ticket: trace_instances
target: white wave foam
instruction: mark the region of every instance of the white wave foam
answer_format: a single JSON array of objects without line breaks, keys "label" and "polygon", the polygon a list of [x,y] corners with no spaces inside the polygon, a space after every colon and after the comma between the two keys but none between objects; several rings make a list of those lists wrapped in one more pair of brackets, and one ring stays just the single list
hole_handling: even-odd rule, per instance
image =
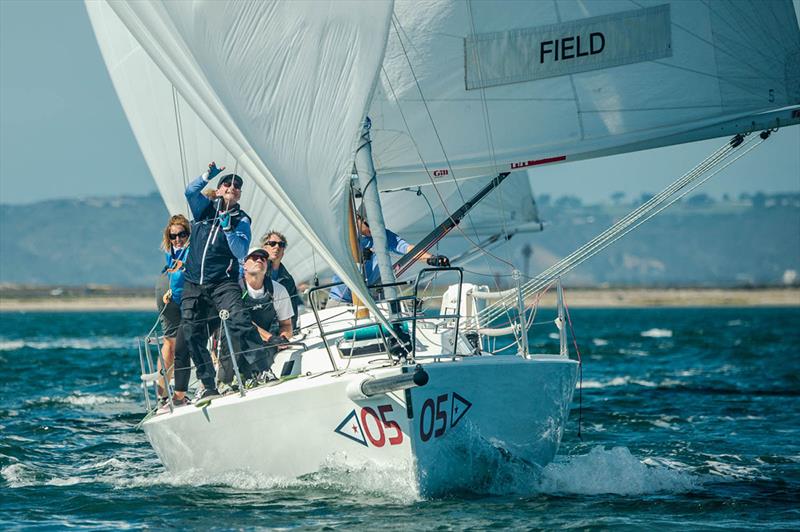
[{"label": "white wave foam", "polygon": [[754,467],[724,463],[717,460],[709,460],[705,462],[709,469],[709,474],[731,480],[743,480],[766,479],[758,469]]},{"label": "white wave foam", "polygon": [[633,495],[667,492],[674,493],[690,491],[700,487],[700,480],[686,471],[662,464],[648,465],[633,456],[626,447],[618,447],[608,450],[598,446],[585,455],[568,457],[556,461],[543,469],[540,484],[541,491],[554,494],[598,495],[602,494]]},{"label": "white wave foam", "polygon": [[668,329],[653,328],[648,330],[640,332],[640,336],[644,337],[657,338],[671,338],[673,335],[673,331]]},{"label": "white wave foam", "polygon": [[650,354],[647,351],[638,349],[628,349],[622,348],[617,351],[621,354],[637,356],[647,356]]},{"label": "white wave foam", "polygon": [[31,486],[38,484],[38,481],[36,471],[22,463],[17,462],[3,467],[0,471],[0,474],[6,482],[8,487],[15,488]]},{"label": "white wave foam", "polygon": [[67,396],[61,397],[42,396],[36,399],[27,401],[27,404],[32,405],[49,404],[53,403],[66,404],[76,406],[92,406],[113,403],[123,402],[129,400],[128,391],[116,396],[102,395],[92,395],[75,392]]},{"label": "white wave foam", "polygon": [[136,347],[136,343],[135,339],[128,337],[102,336],[90,338],[72,338],[68,337],[44,338],[18,339],[9,339],[0,337],[0,351],[10,351],[26,348],[38,350],[63,349],[88,350],[97,349],[132,349]]},{"label": "white wave foam", "polygon": [[22,340],[0,340],[0,351],[4,351],[15,350],[25,347],[25,342]]},{"label": "white wave foam", "polygon": [[609,342],[607,340],[600,338],[594,338],[592,341],[594,345],[599,347],[608,345]]},{"label": "white wave foam", "polygon": [[645,380],[635,379],[629,376],[619,376],[606,381],[588,380],[584,380],[582,385],[584,389],[599,389],[611,387],[625,386],[631,384],[646,387],[655,387],[658,385],[654,382]]}]

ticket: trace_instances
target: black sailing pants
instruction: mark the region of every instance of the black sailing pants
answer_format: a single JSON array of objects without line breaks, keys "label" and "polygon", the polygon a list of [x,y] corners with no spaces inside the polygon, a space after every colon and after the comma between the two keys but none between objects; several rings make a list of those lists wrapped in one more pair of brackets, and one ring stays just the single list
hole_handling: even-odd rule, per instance
[{"label": "black sailing pants", "polygon": [[241,288],[235,280],[227,280],[212,284],[199,285],[187,280],[184,285],[181,304],[181,326],[191,357],[194,362],[198,377],[206,389],[216,389],[215,372],[210,355],[206,347],[208,339],[207,321],[217,315],[219,310],[225,309],[229,311],[230,316],[227,322],[234,351],[243,354],[253,372],[262,371],[266,368],[264,345],[251,321],[249,312],[243,304]]}]

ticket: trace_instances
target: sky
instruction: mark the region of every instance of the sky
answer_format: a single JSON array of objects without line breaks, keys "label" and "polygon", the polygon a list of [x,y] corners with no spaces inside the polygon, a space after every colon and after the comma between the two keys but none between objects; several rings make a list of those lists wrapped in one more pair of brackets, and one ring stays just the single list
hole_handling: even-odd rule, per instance
[{"label": "sky", "polygon": [[[151,193],[156,189],[112,86],[82,2],[70,0],[0,0],[0,203],[28,203],[45,199]],[[615,191],[625,191],[631,199],[645,192],[656,192],[699,162],[726,140],[718,139],[704,142],[575,163],[542,167],[531,173],[534,194],[576,195],[586,202],[605,201]],[[795,126],[778,132],[772,139],[698,190],[719,197],[725,192],[737,197],[740,193],[800,191],[800,127]]]}]

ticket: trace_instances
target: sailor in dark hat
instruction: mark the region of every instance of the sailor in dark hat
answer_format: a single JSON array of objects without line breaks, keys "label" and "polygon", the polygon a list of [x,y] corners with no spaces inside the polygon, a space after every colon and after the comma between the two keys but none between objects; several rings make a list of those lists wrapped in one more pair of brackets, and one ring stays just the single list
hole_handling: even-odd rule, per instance
[{"label": "sailor in dark hat", "polygon": [[[192,227],[193,242],[185,263],[185,281],[181,305],[182,329],[199,377],[205,389],[201,399],[218,395],[215,382],[215,372],[206,346],[208,338],[207,323],[225,309],[228,315],[227,324],[235,352],[248,351],[264,347],[252,324],[249,312],[242,303],[239,282],[241,265],[248,253],[251,237],[250,217],[239,207],[243,179],[234,173],[221,176],[211,199],[203,194],[203,190],[211,180],[224,170],[212,162],[206,172],[188,185],[185,194],[193,216]],[[268,370],[268,367],[253,367],[252,372],[259,373]]]}]

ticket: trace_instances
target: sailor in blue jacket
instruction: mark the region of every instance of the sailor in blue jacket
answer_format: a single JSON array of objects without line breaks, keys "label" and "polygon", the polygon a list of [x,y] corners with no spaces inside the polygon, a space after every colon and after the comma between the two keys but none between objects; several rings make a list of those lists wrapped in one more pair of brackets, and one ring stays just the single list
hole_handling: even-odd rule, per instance
[{"label": "sailor in blue jacket", "polygon": [[241,377],[260,379],[262,375],[269,376],[263,344],[241,299],[241,290],[239,286],[240,264],[247,257],[251,236],[250,217],[238,206],[243,180],[239,175],[229,174],[220,177],[213,200],[202,193],[206,185],[224,169],[211,162],[206,172],[188,185],[185,193],[192,215],[192,242],[186,259],[181,309],[183,333],[200,379],[205,389],[201,399],[216,396],[215,372],[206,346],[208,338],[207,325],[222,309],[229,312],[227,323],[235,352],[243,353],[254,373]]},{"label": "sailor in blue jacket", "polygon": [[[377,258],[372,250],[374,243],[370,227],[362,212],[356,215],[357,228],[360,235],[359,242],[364,260],[363,267],[364,278],[368,286],[380,283],[381,279]],[[352,291],[345,284],[339,284],[332,288],[329,295],[328,307],[344,304],[353,304]],[[402,255],[412,250],[414,247],[392,231],[385,229],[388,251]],[[434,255],[426,252],[419,257],[426,260],[428,265],[442,267],[449,266],[449,259],[442,255]],[[333,282],[342,282],[338,275],[333,275]]]}]

